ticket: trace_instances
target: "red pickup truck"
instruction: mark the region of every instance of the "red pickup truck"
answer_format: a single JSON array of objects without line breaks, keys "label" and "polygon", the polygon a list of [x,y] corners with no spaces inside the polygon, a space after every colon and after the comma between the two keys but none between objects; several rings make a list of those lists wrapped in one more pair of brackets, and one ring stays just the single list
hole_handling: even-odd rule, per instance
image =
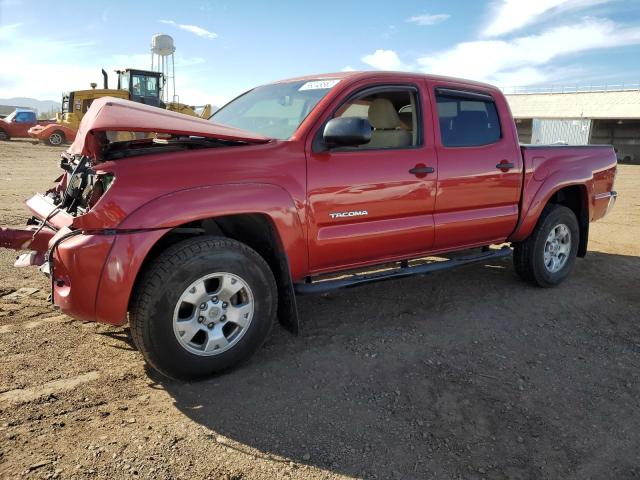
[{"label": "red pickup truck", "polygon": [[[295,294],[314,293],[376,281],[426,273],[513,254],[516,272],[526,281],[542,287],[556,286],[568,276],[576,258],[586,256],[589,223],[604,216],[615,200],[616,154],[611,146],[520,146],[506,99],[494,86],[459,79],[403,73],[355,72],[296,78],[258,87],[231,101],[207,121],[111,97],[96,100],[82,121],[76,140],[61,158],[62,175],[51,190],[26,201],[33,215],[26,229],[2,229],[0,246],[29,251],[17,258],[17,265],[38,265],[51,278],[52,301],[71,317],[120,325],[129,320],[134,341],[152,367],[178,378],[200,377],[229,368],[249,356],[264,342],[275,318],[294,333],[299,328]],[[113,132],[139,132],[136,140],[118,141]]]},{"label": "red pickup truck", "polygon": [[[32,110],[21,108],[17,108],[10,114],[4,118],[0,118],[0,140],[8,141],[12,138],[29,138],[28,130],[38,123],[37,114]],[[44,124],[51,123],[50,121],[39,121]]]}]

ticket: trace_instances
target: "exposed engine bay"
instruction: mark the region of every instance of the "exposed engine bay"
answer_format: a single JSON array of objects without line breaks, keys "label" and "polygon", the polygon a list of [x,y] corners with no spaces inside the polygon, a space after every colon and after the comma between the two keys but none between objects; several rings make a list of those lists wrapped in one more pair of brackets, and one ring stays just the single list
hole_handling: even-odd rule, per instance
[{"label": "exposed engine bay", "polygon": [[[91,209],[114,182],[115,176],[110,173],[97,172],[94,167],[103,161],[117,160],[129,157],[161,153],[179,152],[198,149],[246,145],[247,143],[239,141],[222,140],[202,137],[182,136],[163,136],[155,135],[151,138],[145,137],[123,141],[117,136],[112,136],[110,132],[100,132],[101,137],[101,149],[98,162],[83,155],[74,155],[66,152],[61,154],[60,168],[66,172],[57,179],[58,185],[47,192],[45,196],[52,201],[58,210],[63,210],[74,216],[82,215]],[[110,137],[117,140],[110,142]],[[134,133],[126,132],[132,137]],[[112,132],[118,134],[123,132]]]},{"label": "exposed engine bay", "polygon": [[77,159],[70,155],[66,154],[62,154],[60,166],[64,171],[67,179],[66,184],[63,189],[58,189],[48,192],[47,196],[52,197],[55,205],[60,209],[64,210],[73,215],[81,215],[94,206],[103,194],[110,186],[114,179],[113,174],[97,174],[91,167],[88,157],[81,157]]},{"label": "exposed engine bay", "polygon": [[66,172],[57,179],[58,183],[55,187],[47,192],[44,196],[56,206],[56,210],[63,210],[74,216],[81,215],[85,213],[94,206],[113,181],[115,177],[111,174],[97,174],[90,164],[88,157],[71,155],[67,153],[62,153],[59,166]]}]

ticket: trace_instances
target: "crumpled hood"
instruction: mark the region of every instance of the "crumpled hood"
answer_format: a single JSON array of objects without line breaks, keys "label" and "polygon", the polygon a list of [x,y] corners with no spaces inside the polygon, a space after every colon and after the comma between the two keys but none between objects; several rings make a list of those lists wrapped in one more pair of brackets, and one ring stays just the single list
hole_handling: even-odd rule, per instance
[{"label": "crumpled hood", "polygon": [[223,140],[240,141],[257,144],[269,142],[271,138],[242,130],[213,123],[205,119],[198,118],[127,100],[110,97],[103,97],[93,101],[81,122],[75,140],[66,151],[71,154],[80,154],[95,158],[99,146],[94,133],[100,131],[116,131],[149,132],[183,135],[199,136]]}]

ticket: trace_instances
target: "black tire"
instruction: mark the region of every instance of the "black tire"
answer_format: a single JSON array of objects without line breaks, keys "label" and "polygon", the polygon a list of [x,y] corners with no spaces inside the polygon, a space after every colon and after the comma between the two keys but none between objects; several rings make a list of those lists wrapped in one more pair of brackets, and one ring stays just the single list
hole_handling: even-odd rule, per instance
[{"label": "black tire", "polygon": [[[142,274],[135,290],[130,308],[130,329],[135,344],[150,365],[163,374],[178,379],[192,379],[204,377],[230,369],[248,358],[261,346],[268,336],[274,323],[277,307],[277,289],[274,277],[267,263],[258,253],[242,243],[223,237],[202,236],[178,242],[161,253]],[[179,342],[173,328],[173,315],[181,296],[194,281],[214,272],[227,272],[241,278],[252,290],[254,309],[253,316],[243,335],[228,350],[209,356],[192,353]]]},{"label": "black tire", "polygon": [[[568,275],[572,269],[576,258],[580,237],[578,221],[573,211],[565,206],[549,204],[544,209],[532,234],[524,241],[514,245],[514,264],[517,274],[524,280],[534,285],[547,288],[560,284]],[[551,230],[562,224],[566,225],[570,231],[571,237],[570,251],[563,266],[557,271],[553,272],[549,270],[545,264],[544,255],[545,245]]]},{"label": "black tire", "polygon": [[59,146],[63,145],[66,141],[66,138],[63,132],[59,131],[55,131],[50,135],[46,138],[46,143],[51,146]]},{"label": "black tire", "polygon": [[7,132],[2,129],[0,129],[0,141],[10,141],[11,139],[10,135]]}]

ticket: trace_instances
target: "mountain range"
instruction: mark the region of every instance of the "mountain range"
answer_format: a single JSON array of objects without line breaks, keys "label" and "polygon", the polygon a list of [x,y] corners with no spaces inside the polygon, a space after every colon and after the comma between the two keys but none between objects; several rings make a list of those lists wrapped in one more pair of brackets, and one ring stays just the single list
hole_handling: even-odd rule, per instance
[{"label": "mountain range", "polygon": [[24,97],[15,97],[11,98],[0,98],[0,106],[23,107],[33,109],[40,113],[54,111],[60,111],[61,106],[60,102],[49,100],[39,100],[34,98]]}]

